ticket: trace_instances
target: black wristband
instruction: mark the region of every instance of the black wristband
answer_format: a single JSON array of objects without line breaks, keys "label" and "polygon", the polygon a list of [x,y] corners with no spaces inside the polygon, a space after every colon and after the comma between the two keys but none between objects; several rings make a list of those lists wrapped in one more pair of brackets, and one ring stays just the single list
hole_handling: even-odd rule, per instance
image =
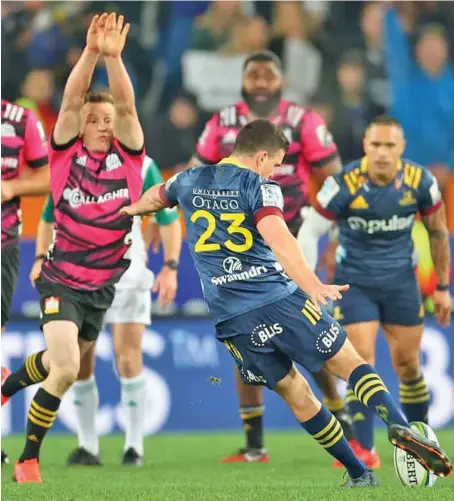
[{"label": "black wristband", "polygon": [[436,290],[439,291],[448,291],[449,289],[449,284],[444,285],[440,284],[437,284],[436,286]]},{"label": "black wristband", "polygon": [[44,260],[46,259],[46,255],[44,254],[39,254],[35,256],[35,262],[40,260]]},{"label": "black wristband", "polygon": [[164,266],[166,266],[173,270],[177,270],[179,265],[178,261],[174,260],[169,260],[165,262],[164,261]]}]

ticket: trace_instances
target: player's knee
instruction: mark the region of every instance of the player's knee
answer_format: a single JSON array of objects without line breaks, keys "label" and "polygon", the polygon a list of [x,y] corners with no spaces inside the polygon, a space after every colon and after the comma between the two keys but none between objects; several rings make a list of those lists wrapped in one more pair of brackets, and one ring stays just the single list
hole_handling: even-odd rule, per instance
[{"label": "player's knee", "polygon": [[316,408],[320,405],[318,401],[305,378],[304,378],[293,366],[288,375],[277,384],[276,390],[287,403],[293,412],[296,418],[301,422],[306,421],[312,417]]},{"label": "player's knee", "polygon": [[117,353],[116,362],[118,372],[121,377],[125,377],[130,378],[139,375],[142,370],[142,354],[141,350],[135,350],[129,349],[121,353]]},{"label": "player's knee", "polygon": [[72,385],[76,380],[78,376],[80,365],[78,360],[75,359],[70,361],[63,365],[57,365],[51,363],[49,376],[48,377],[49,381],[55,386],[55,389],[58,394],[64,394]]},{"label": "player's knee", "polygon": [[406,381],[415,379],[419,376],[421,371],[420,366],[419,357],[410,358],[408,357],[394,357],[393,363],[396,372],[400,381]]}]

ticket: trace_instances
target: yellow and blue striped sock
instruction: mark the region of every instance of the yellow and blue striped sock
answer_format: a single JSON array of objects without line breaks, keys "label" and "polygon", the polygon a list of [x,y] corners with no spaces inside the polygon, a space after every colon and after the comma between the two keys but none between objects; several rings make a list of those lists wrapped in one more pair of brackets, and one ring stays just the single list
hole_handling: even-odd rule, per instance
[{"label": "yellow and blue striped sock", "polygon": [[421,375],[417,378],[409,381],[403,381],[400,383],[399,394],[399,398],[401,405],[403,411],[409,421],[419,421],[428,423],[428,414],[429,410],[430,394],[423,375]]},{"label": "yellow and blue striped sock", "polygon": [[353,421],[353,429],[355,438],[364,449],[372,450],[374,446],[374,422],[375,416],[372,410],[367,407],[358,400],[352,389],[348,387],[345,401]]},{"label": "yellow and blue striped sock", "polygon": [[408,423],[400,411],[390,394],[386,386],[383,381],[370,364],[363,364],[356,368],[350,376],[349,381],[350,386],[352,387],[357,398],[360,402],[374,411],[387,425],[396,424],[403,426],[408,426]]},{"label": "yellow and blue striped sock", "polygon": [[352,478],[359,478],[366,470],[366,466],[356,456],[344,436],[342,428],[339,422],[323,404],[320,410],[313,418],[305,422],[301,422],[300,425],[317,440],[320,445],[329,453],[343,464]]}]

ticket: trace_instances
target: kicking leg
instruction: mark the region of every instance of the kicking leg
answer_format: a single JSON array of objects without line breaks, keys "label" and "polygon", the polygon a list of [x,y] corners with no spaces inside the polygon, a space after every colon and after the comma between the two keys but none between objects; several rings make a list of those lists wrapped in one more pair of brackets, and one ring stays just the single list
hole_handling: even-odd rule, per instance
[{"label": "kicking leg", "polygon": [[121,388],[121,400],[125,412],[126,424],[123,465],[143,466],[143,428],[145,413],[147,393],[143,370],[142,341],[145,325],[137,323],[113,323],[112,328],[113,338],[116,357],[116,366],[120,376]]},{"label": "kicking leg", "polygon": [[28,416],[26,434],[26,443],[23,451],[15,467],[13,478],[20,483],[29,482],[41,482],[39,471],[39,454],[41,445],[47,432],[51,427],[56,417],[61,400],[64,395],[76,379],[79,371],[80,361],[80,354],[78,342],[78,328],[76,324],[70,321],[62,320],[56,320],[45,324],[43,328],[49,360],[49,373],[41,388],[37,392],[32,400]]},{"label": "kicking leg", "polygon": [[422,437],[410,429],[407,421],[401,413],[382,380],[375,370],[360,357],[348,339],[346,339],[342,347],[333,357],[326,361],[325,365],[333,374],[347,381],[353,389],[358,400],[372,409],[388,425],[388,435],[392,444],[410,453],[423,467],[439,476],[449,476],[453,470],[449,459],[443,450],[434,443]]},{"label": "kicking leg", "polygon": [[378,486],[378,482],[362,461],[358,459],[345,438],[340,424],[327,408],[318,401],[304,378],[293,365],[289,373],[277,383],[275,391],[284,399],[291,409],[302,427],[317,440],[324,449],[346,467],[350,478],[346,486]]},{"label": "kicking leg", "polygon": [[416,421],[421,421],[428,424],[430,394],[423,375],[421,371],[420,356],[420,349],[423,330],[423,325],[404,326],[402,325],[391,325],[387,324],[383,326],[388,343],[392,362],[400,382],[399,395],[400,404],[409,422]]},{"label": "kicking leg", "polygon": [[78,447],[68,456],[67,465],[82,465],[86,466],[101,465],[99,457],[99,439],[96,428],[96,420],[99,404],[99,396],[96,381],[94,377],[95,357],[95,343],[93,342],[87,345],[87,341],[79,339],[79,344],[82,344],[81,351],[87,351],[82,356],[78,377],[71,389],[71,396],[73,401],[75,414],[77,423]]},{"label": "kicking leg", "polygon": [[346,439],[349,441],[353,439],[352,419],[345,406],[344,400],[340,395],[338,391],[335,377],[330,372],[323,368],[318,372],[312,374],[313,377],[321,391],[324,397],[323,402],[327,408],[336,418],[341,423]]}]

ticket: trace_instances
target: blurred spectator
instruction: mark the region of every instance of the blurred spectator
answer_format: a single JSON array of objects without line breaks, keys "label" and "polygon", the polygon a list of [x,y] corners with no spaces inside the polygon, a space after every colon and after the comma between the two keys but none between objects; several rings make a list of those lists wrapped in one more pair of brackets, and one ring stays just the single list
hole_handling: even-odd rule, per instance
[{"label": "blurred spectator", "polygon": [[334,110],[331,104],[327,102],[327,100],[323,98],[323,94],[317,94],[310,100],[310,107],[320,115],[323,119],[327,125],[327,126],[331,131],[331,126],[333,122],[334,118]]},{"label": "blurred spectator", "polygon": [[161,169],[175,169],[180,170],[186,166],[195,149],[196,144],[199,132],[198,127],[198,113],[197,104],[195,98],[188,93],[181,93],[172,103],[168,111],[164,116],[152,117],[146,125],[146,148],[151,157],[155,160]]},{"label": "blurred spectator", "polygon": [[361,13],[360,23],[363,39],[364,60],[366,77],[365,88],[366,95],[372,109],[371,112],[374,115],[379,115],[387,111],[390,101],[390,93],[384,58],[383,41],[383,19],[384,9],[383,5],[378,2],[366,2]]},{"label": "blurred spectator", "polygon": [[57,3],[49,2],[34,1],[25,3],[28,10],[32,13],[31,24],[31,37],[26,49],[28,62],[30,67],[50,68],[54,68],[63,62],[67,46],[67,41],[60,27],[56,22],[54,13]]},{"label": "blurred spectator", "polygon": [[1,61],[2,75],[1,84],[3,97],[13,101],[19,96],[20,90],[20,85],[26,75],[28,67],[25,51],[27,45],[31,37],[31,31],[29,27],[32,19],[32,14],[27,10],[22,2],[7,2],[3,1],[1,5],[2,20],[1,25]]},{"label": "blurred spectator", "polygon": [[30,71],[27,75],[21,87],[22,95],[16,102],[21,105],[34,111],[42,123],[47,136],[49,138],[57,119],[57,113],[53,105],[54,87],[54,76],[52,70],[42,69],[36,69]]},{"label": "blurred spectator", "polygon": [[264,19],[259,16],[252,17],[244,17],[237,20],[231,32],[229,39],[225,45],[221,50],[222,54],[229,56],[247,55],[248,54],[266,48],[268,41],[268,26]]},{"label": "blurred spectator", "polygon": [[191,48],[197,50],[217,50],[228,41],[231,29],[242,16],[241,1],[213,1],[209,7],[208,11],[197,19],[194,26],[192,36]]},{"label": "blurred spectator", "polygon": [[267,44],[268,32],[267,26],[262,17],[241,17],[234,26],[229,40],[222,50],[209,52],[203,51],[187,51],[183,57],[183,76],[184,88],[197,96],[198,102],[202,110],[210,114],[241,99],[239,82],[241,82],[244,57],[251,52],[265,48]]},{"label": "blurred spectator", "polygon": [[406,155],[413,160],[431,168],[438,179],[442,190],[446,187],[448,172],[454,170],[454,69],[448,60],[448,49],[446,37],[443,28],[439,25],[427,25],[419,34],[413,55],[408,37],[405,33],[395,9],[389,8],[385,16],[386,30],[386,47],[387,63],[392,89],[391,113],[403,123],[406,139]]},{"label": "blurred spectator", "polygon": [[342,160],[344,164],[363,156],[363,144],[362,140],[364,132],[368,122],[371,118],[364,92],[365,74],[361,54],[356,51],[349,51],[342,58],[337,70],[337,90],[330,101],[334,110],[334,117],[332,122],[330,128],[338,147]]},{"label": "blurred spectator", "polygon": [[275,16],[274,23],[271,29],[272,33],[272,38],[269,44],[269,49],[276,53],[283,62],[286,79],[285,97],[301,104],[307,103],[318,87],[321,76],[322,61],[319,53],[307,39],[308,35],[305,20],[302,2],[290,1],[275,3]]}]

